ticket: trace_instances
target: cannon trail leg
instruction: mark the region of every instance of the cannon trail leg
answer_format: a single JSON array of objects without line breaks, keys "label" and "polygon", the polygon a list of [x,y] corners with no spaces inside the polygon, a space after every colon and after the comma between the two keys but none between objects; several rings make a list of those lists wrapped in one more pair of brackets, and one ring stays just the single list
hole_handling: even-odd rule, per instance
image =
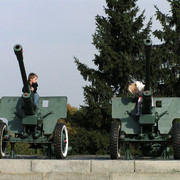
[{"label": "cannon trail leg", "polygon": [[11,143],[11,154],[10,152],[11,156],[12,160],[15,156],[15,154],[14,147],[15,143]]},{"label": "cannon trail leg", "polygon": [[161,156],[161,159],[166,160],[169,158],[169,154],[170,148],[166,146],[165,146]]},{"label": "cannon trail leg", "polygon": [[131,159],[130,158],[130,152],[129,147],[129,143],[127,143],[126,146],[126,150],[125,155],[127,160]]},{"label": "cannon trail leg", "polygon": [[51,145],[48,145],[47,150],[47,155],[49,159],[52,159],[52,154]]}]

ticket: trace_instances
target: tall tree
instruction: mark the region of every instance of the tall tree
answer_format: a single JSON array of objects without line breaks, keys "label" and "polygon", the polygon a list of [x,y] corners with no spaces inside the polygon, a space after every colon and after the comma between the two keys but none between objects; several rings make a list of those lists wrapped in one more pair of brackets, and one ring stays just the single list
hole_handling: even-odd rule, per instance
[{"label": "tall tree", "polygon": [[97,15],[95,19],[96,21],[96,31],[93,36],[93,45],[95,46],[99,53],[95,55],[93,62],[97,67],[97,69],[93,69],[88,67],[80,62],[76,57],[75,62],[80,72],[84,79],[89,81],[90,85],[84,87],[84,93],[86,106],[82,107],[84,114],[84,120],[87,127],[92,128],[105,129],[103,128],[109,129],[109,124],[111,117],[111,99],[114,95],[118,95],[123,96],[127,94],[127,86],[132,78],[141,79],[143,78],[143,74],[141,70],[143,65],[142,63],[143,39],[147,38],[150,31],[151,19],[148,23],[145,28],[143,23],[145,19],[144,15],[144,11],[139,15],[137,17],[137,13],[139,13],[139,9],[136,5],[137,0],[106,0],[107,5],[108,6],[104,8],[106,16],[105,17]]},{"label": "tall tree", "polygon": [[161,30],[157,30],[153,32],[154,36],[158,38],[162,43],[154,48],[153,58],[156,59],[156,66],[160,67],[153,73],[159,74],[156,76],[156,80],[161,82],[162,86],[160,86],[159,91],[157,89],[157,94],[159,94],[167,96],[175,96],[179,94],[177,90],[178,85],[180,89],[180,81],[179,77],[180,69],[180,1],[178,0],[166,0],[170,3],[171,11],[171,15],[165,14],[162,13],[157,6],[155,6],[156,10],[156,14],[157,20],[161,23],[162,27],[162,29]]}]

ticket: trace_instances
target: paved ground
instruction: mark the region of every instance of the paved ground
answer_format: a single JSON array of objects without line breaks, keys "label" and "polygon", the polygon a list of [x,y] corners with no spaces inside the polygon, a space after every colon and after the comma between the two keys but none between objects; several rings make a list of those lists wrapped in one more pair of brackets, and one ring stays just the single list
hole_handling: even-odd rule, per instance
[{"label": "paved ground", "polygon": [[[68,156],[67,155],[66,160],[111,160],[109,155],[74,155],[70,156]],[[41,156],[31,155],[26,156],[28,155],[18,155],[13,159],[49,159],[45,156]],[[131,157],[130,160],[161,160],[161,157],[143,157],[138,156],[134,157]],[[6,159],[10,159],[12,158],[8,155],[4,158]],[[174,159],[173,156],[170,156],[168,160],[172,160]],[[124,156],[119,159],[121,160],[125,160],[125,157]]]}]

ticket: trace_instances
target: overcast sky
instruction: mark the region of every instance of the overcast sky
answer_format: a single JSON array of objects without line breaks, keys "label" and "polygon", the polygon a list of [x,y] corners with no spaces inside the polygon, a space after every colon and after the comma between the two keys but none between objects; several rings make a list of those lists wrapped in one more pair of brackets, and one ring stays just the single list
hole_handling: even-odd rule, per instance
[{"label": "overcast sky", "polygon": [[[86,64],[90,67],[94,67],[92,61],[94,58],[94,54],[98,52],[92,44],[92,34],[94,34],[96,26],[95,23],[95,17],[97,14],[104,15],[104,10],[103,6],[106,6],[105,0],[0,0],[0,56],[1,66],[0,74],[1,80],[0,93],[0,97],[5,96],[21,96],[22,85],[22,81],[17,60],[12,47],[16,44],[20,44],[23,46],[24,56],[24,61],[27,74],[34,72],[38,74],[38,85],[39,83],[38,92],[40,96],[68,96],[68,103],[75,107],[79,107],[79,105],[84,105],[83,88],[87,83],[83,79],[76,67],[73,57],[77,57],[82,62]],[[154,15],[155,11],[153,4],[156,4],[162,12],[168,13],[170,9],[169,4],[164,0],[139,0],[138,5],[141,11],[145,8],[148,21],[149,17]],[[153,19],[153,29],[160,28],[159,23]]]}]

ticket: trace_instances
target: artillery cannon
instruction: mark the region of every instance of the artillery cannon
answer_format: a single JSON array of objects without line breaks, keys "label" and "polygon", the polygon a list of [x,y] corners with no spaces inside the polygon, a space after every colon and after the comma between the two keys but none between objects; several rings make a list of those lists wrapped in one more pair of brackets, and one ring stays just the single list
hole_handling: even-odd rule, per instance
[{"label": "artillery cannon", "polygon": [[23,49],[21,45],[14,45],[14,51],[17,57],[24,87],[24,92],[21,97],[2,97],[1,100],[0,113],[0,117],[5,117],[0,119],[0,157],[2,158],[6,155],[6,151],[7,143],[11,143],[11,158],[14,158],[15,155],[14,146],[15,143],[26,143],[30,144],[30,148],[36,149],[45,148],[49,158],[56,157],[57,159],[61,159],[66,157],[68,152],[68,133],[66,125],[62,123],[58,123],[58,118],[66,118],[67,114],[67,97],[63,96],[48,97],[40,97],[39,101],[38,106],[34,106],[33,99],[33,93],[31,93],[30,86],[27,80],[27,78],[23,60]]},{"label": "artillery cannon", "polygon": [[[130,159],[130,153],[129,144],[133,143],[140,146],[143,156],[161,156],[164,160],[168,157],[171,144],[173,148],[174,159],[180,159],[180,102],[180,98],[176,97],[156,97],[152,98],[152,92],[150,86],[150,54],[152,43],[150,39],[144,40],[146,60],[146,74],[145,85],[143,93],[143,101],[141,107],[141,112],[139,116],[136,116],[137,107],[137,103],[133,101],[131,97],[114,97],[112,100],[112,118],[117,120],[112,122],[111,126],[110,135],[110,155],[111,159],[118,159],[120,156],[123,144],[125,148],[125,155],[126,159]],[[154,105],[152,105],[152,100],[153,102]]]}]

